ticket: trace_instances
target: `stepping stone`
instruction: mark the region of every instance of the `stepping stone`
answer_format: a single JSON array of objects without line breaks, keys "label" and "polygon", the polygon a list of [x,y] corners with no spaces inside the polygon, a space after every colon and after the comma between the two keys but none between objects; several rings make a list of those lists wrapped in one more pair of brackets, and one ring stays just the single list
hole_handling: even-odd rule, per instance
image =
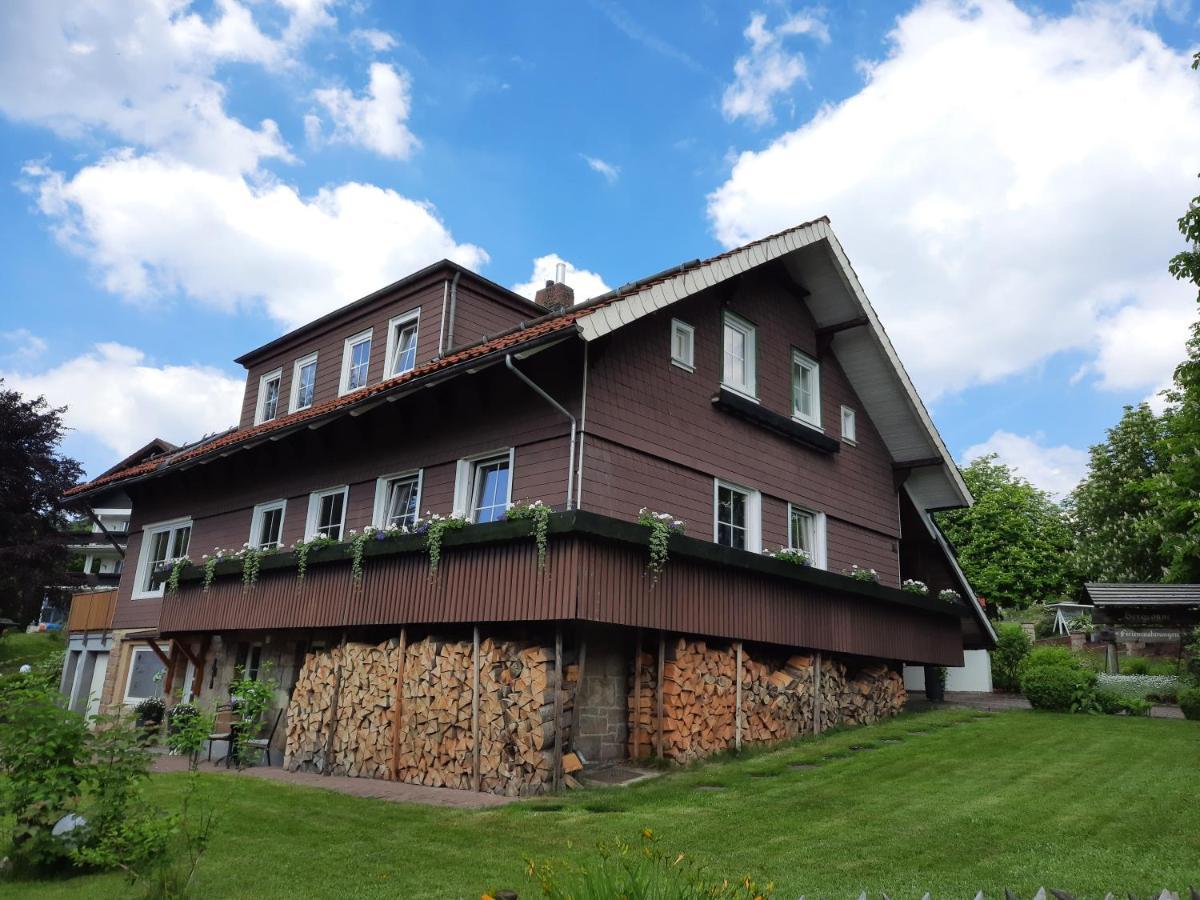
[{"label": "stepping stone", "polygon": [[820,768],[819,764],[811,763],[794,763],[789,765],[789,768],[796,770],[811,770]]},{"label": "stepping stone", "polygon": [[868,751],[872,751],[878,749],[872,746],[866,745],[851,745],[849,749],[855,752]]},{"label": "stepping stone", "polygon": [[724,786],[718,785],[696,785],[696,790],[704,792],[717,792],[725,790]]},{"label": "stepping stone", "polygon": [[884,738],[880,739],[880,743],[891,744],[896,744],[902,742],[900,738]]},{"label": "stepping stone", "polygon": [[910,735],[926,735],[930,732],[921,730],[911,730],[907,732]]}]

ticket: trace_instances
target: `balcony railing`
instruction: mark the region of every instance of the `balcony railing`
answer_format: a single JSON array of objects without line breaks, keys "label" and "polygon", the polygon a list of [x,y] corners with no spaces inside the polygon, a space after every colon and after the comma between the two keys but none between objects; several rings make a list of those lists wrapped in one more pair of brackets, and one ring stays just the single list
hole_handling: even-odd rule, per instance
[{"label": "balcony railing", "polygon": [[111,629],[116,606],[117,590],[112,590],[77,593],[73,594],[66,628],[70,632],[106,631]]}]

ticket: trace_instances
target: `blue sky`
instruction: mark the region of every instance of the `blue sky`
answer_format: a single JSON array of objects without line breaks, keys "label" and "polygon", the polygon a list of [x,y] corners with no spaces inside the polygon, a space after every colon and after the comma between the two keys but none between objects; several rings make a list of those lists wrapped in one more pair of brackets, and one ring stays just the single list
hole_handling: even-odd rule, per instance
[{"label": "blue sky", "polygon": [[1062,492],[1079,476],[1086,451],[1128,404],[1150,397],[1168,379],[1196,310],[1194,293],[1166,278],[1165,262],[1177,247],[1173,224],[1199,186],[1200,78],[1187,67],[1200,15],[1186,4],[875,3],[870,5],[539,3],[367,4],[302,0],[138,1],[98,10],[77,4],[19,0],[0,11],[0,374],[12,385],[70,406],[68,448],[94,474],[154,435],[181,442],[234,421],[242,382],[232,358],[289,328],[447,254],[506,286],[532,285],[563,258],[580,295],[594,292],[827,213],[953,452],[960,458],[994,449],[1037,483]]}]

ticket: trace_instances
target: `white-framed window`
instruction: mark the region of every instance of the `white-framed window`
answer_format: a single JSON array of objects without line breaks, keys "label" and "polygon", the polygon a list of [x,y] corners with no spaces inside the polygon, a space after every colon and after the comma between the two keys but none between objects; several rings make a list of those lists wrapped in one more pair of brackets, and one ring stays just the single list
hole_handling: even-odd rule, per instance
[{"label": "white-framed window", "polygon": [[134,647],[130,653],[128,674],[124,692],[123,702],[127,704],[135,704],[147,699],[161,696],[162,684],[158,676],[166,668],[160,657],[149,647]]},{"label": "white-framed window", "polygon": [[385,362],[385,378],[395,377],[414,369],[416,362],[418,330],[420,312],[419,308],[389,320],[389,324]]},{"label": "white-framed window", "polygon": [[797,350],[792,351],[792,384],[793,418],[818,428],[821,427],[820,379],[819,364],[816,360]]},{"label": "white-framed window", "polygon": [[714,541],[720,545],[753,552],[761,552],[761,492],[716,479],[714,483]]},{"label": "white-framed window", "polygon": [[296,360],[294,364],[289,409],[291,413],[311,407],[315,397],[315,384],[317,371],[318,353],[314,353]]},{"label": "white-framed window", "polygon": [[372,328],[345,339],[339,393],[344,394],[363,387],[368,383],[369,364],[372,342]]},{"label": "white-framed window", "polygon": [[306,524],[305,541],[319,536],[328,537],[337,541],[342,540],[344,528],[348,493],[348,486],[341,486],[310,493],[308,515]]},{"label": "white-framed window", "polygon": [[470,522],[481,523],[502,520],[511,503],[514,450],[508,449],[460,460],[456,479],[455,502],[455,512],[459,515],[465,515]]},{"label": "white-framed window", "polygon": [[676,365],[690,372],[694,370],[694,327],[678,319],[673,319],[671,325],[671,362]]},{"label": "white-framed window", "polygon": [[256,505],[253,510],[250,536],[248,542],[257,549],[272,549],[281,546],[283,525],[286,508],[286,500],[282,499]]},{"label": "white-framed window", "polygon": [[132,600],[137,600],[163,596],[165,583],[169,574],[170,564],[187,553],[192,525],[190,517],[146,526],[143,530]]},{"label": "white-framed window", "polygon": [[423,477],[423,471],[417,471],[381,477],[377,479],[373,520],[375,527],[383,529],[412,528],[415,524],[419,515],[421,489]]},{"label": "white-framed window", "polygon": [[260,379],[255,419],[255,425],[270,421],[276,418],[279,412],[279,397],[282,373],[282,369],[278,369],[263,375]]},{"label": "white-framed window", "polygon": [[725,312],[723,319],[723,369],[722,382],[724,386],[751,399],[757,399],[756,380],[756,345],[755,328],[752,324],[730,312]]},{"label": "white-framed window", "polygon": [[236,665],[241,668],[244,678],[256,682],[261,672],[263,644],[259,643],[252,643],[246,645]]},{"label": "white-framed window", "polygon": [[788,547],[802,549],[809,552],[812,566],[823,569],[827,567],[826,550],[826,514],[788,504]]},{"label": "white-framed window", "polygon": [[845,406],[841,406],[841,422],[842,438],[844,442],[851,444],[857,444],[856,429],[856,411],[852,408]]}]

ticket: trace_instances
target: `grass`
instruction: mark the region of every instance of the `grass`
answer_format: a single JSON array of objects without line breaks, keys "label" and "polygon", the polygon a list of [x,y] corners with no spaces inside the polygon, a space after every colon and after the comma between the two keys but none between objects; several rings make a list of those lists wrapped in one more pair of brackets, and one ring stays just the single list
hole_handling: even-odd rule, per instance
[{"label": "grass", "polygon": [[[1200,887],[1200,779],[1196,779],[1200,726],[1184,721],[1013,712],[986,716],[966,711],[938,711],[704,764],[628,788],[595,789],[479,812],[393,804],[230,775],[205,776],[205,788],[220,812],[215,838],[200,870],[198,896],[274,898],[357,897],[478,897],[489,888],[511,888],[533,898],[537,887],[525,874],[522,856],[583,859],[598,841],[620,836],[633,841],[649,826],[670,851],[682,851],[730,878],[747,873],[776,882],[777,897],[887,895],[894,897],[998,895],[1006,887],[1025,897],[1044,884],[1086,897]],[[97,875],[0,885],[0,897],[101,899],[129,895],[116,875]],[[178,797],[183,775],[152,778],[151,795],[163,804]]]},{"label": "grass", "polygon": [[64,650],[66,645],[60,632],[40,632],[28,633],[16,631],[0,637],[0,675],[16,673],[23,664],[34,664],[55,652]]}]

